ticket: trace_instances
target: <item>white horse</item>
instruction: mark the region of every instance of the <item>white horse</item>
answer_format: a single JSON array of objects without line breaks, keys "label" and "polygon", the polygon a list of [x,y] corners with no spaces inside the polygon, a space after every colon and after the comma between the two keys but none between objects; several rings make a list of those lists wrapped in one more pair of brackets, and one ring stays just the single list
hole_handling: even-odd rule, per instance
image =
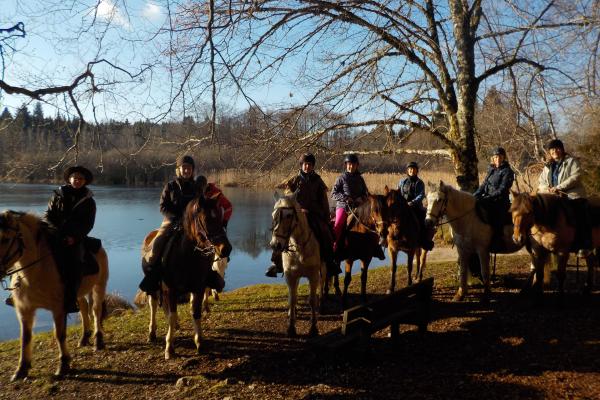
[{"label": "white horse", "polygon": [[[452,230],[453,239],[458,251],[458,261],[460,269],[460,285],[454,297],[454,301],[462,301],[467,294],[468,290],[467,284],[469,263],[472,256],[476,255],[479,261],[484,289],[482,301],[489,301],[490,291],[490,247],[492,239],[492,227],[481,220],[475,211],[476,199],[472,194],[458,190],[440,181],[439,185],[435,187],[427,196],[428,204],[426,222],[427,226],[437,225],[443,216],[446,216]],[[512,225],[505,225],[503,233],[503,253],[513,253],[519,250],[522,246],[516,245],[512,239]]]},{"label": "white horse", "polygon": [[[43,308],[51,311],[53,316],[55,337],[59,348],[60,364],[55,375],[63,375],[69,371],[71,358],[66,345],[66,314],[64,310],[64,285],[50,248],[41,220],[35,215],[6,211],[0,214],[0,279],[11,275],[11,284],[15,309],[20,323],[21,335],[21,344],[19,364],[11,380],[23,379],[27,377],[31,365],[32,353],[32,327],[34,322],[36,309]],[[78,292],[78,298],[83,330],[80,346],[87,345],[91,335],[88,302],[85,296],[91,293],[93,302],[95,346],[96,350],[104,349],[102,320],[103,316],[103,306],[108,278],[108,262],[105,250],[101,248],[95,256],[99,266],[98,273],[83,277]]]},{"label": "white horse", "polygon": [[323,284],[326,277],[326,264],[321,260],[319,244],[314,234],[308,224],[307,218],[293,195],[280,198],[276,202],[272,216],[272,237],[270,245],[273,250],[284,251],[282,255],[284,274],[288,288],[289,322],[287,332],[288,336],[296,336],[296,310],[298,285],[301,277],[306,277],[309,281],[310,290],[309,301],[311,308],[311,326],[309,332],[310,337],[318,335],[317,320],[316,314],[322,294]]}]

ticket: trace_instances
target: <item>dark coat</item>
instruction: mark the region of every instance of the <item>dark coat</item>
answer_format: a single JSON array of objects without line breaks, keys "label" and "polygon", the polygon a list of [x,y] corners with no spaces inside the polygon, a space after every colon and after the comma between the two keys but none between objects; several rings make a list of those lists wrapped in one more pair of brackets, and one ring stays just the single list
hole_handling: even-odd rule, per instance
[{"label": "dark coat", "polygon": [[316,216],[320,219],[327,221],[329,220],[329,205],[327,197],[327,187],[320,176],[314,172],[306,174],[301,171],[297,175],[288,180],[285,185],[289,191],[296,193],[296,199],[302,208],[308,210],[310,214]]},{"label": "dark coat", "polygon": [[160,211],[166,219],[172,222],[176,222],[181,219],[187,205],[195,196],[197,192],[193,179],[185,180],[187,179],[178,178],[166,184],[161,194],[160,203]]},{"label": "dark coat", "polygon": [[494,165],[490,165],[486,176],[481,186],[474,192],[474,196],[480,199],[485,199],[490,202],[494,202],[506,205],[510,203],[510,192],[514,179],[514,174],[508,162],[504,161],[497,169]]},{"label": "dark coat", "polygon": [[331,198],[336,201],[336,208],[345,208],[347,204],[347,200],[351,198],[354,203],[360,203],[365,201],[368,194],[368,190],[365,182],[360,172],[351,173],[345,172],[337,178],[332,190]]},{"label": "dark coat", "polygon": [[92,229],[94,225],[96,212],[96,205],[93,197],[93,193],[86,187],[75,189],[69,185],[64,185],[55,191],[48,204],[48,208],[45,215],[46,221],[55,229],[61,237],[72,237],[78,242],[85,238]]},{"label": "dark coat", "polygon": [[412,202],[413,206],[418,206],[422,208],[422,202],[425,197],[425,186],[423,181],[419,178],[413,179],[410,177],[406,177],[399,182],[398,188],[403,196],[408,202]]}]

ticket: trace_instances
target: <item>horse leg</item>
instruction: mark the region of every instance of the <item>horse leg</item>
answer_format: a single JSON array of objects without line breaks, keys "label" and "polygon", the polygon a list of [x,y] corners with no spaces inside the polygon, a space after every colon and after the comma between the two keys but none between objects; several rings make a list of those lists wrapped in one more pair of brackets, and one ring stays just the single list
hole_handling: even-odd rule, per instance
[{"label": "horse leg", "polygon": [[33,310],[29,310],[25,311],[17,308],[17,314],[20,324],[21,335],[20,340],[21,347],[20,348],[20,356],[18,366],[15,372],[11,378],[11,381],[20,380],[26,378],[31,367],[32,349],[32,328],[35,315]]},{"label": "horse leg", "polygon": [[582,293],[586,296],[590,295],[593,289],[594,285],[594,271],[596,266],[598,262],[598,258],[592,252],[586,256],[587,275],[586,282],[585,286]]},{"label": "horse leg", "polygon": [[177,297],[175,291],[169,289],[165,296],[164,302],[168,311],[168,320],[169,324],[167,334],[165,340],[166,343],[165,348],[165,360],[169,360],[175,356],[174,345],[173,347],[174,336],[177,326],[178,319],[177,316]]},{"label": "horse leg", "polygon": [[411,286],[412,284],[412,271],[413,267],[414,253],[415,253],[414,249],[409,249],[406,251],[407,257],[407,286]]},{"label": "horse leg", "polygon": [[391,261],[391,268],[390,285],[387,291],[386,290],[386,294],[390,294],[394,292],[395,288],[396,280],[397,263],[397,259],[398,251],[394,250],[393,250],[389,247],[388,246],[388,251]]},{"label": "horse leg", "polygon": [[318,336],[319,332],[317,326],[317,310],[319,307],[319,298],[318,294],[319,286],[319,271],[315,271],[309,279],[309,290],[310,288],[309,297],[309,301],[311,309],[311,324],[309,332],[309,336],[312,337]]},{"label": "horse leg", "polygon": [[55,338],[57,342],[59,349],[60,359],[60,364],[58,368],[55,373],[56,376],[62,376],[69,372],[70,368],[70,364],[71,358],[68,351],[66,343],[67,324],[66,323],[66,315],[62,309],[58,312],[53,312]]},{"label": "horse leg", "polygon": [[106,289],[105,285],[98,284],[93,287],[92,297],[93,301],[92,306],[94,318],[94,345],[96,351],[103,350],[105,347],[103,325],[103,321],[105,317],[106,309],[105,293]]},{"label": "horse leg", "polygon": [[544,271],[546,262],[547,262],[549,253],[543,249],[539,248],[532,250],[532,262],[535,271],[534,274],[533,290],[534,302],[540,304],[542,300],[543,293],[544,277]]},{"label": "horse leg", "polygon": [[350,284],[352,279],[351,275],[352,261],[346,259],[345,263],[345,267],[344,288],[342,294],[342,308],[346,310],[347,304],[347,298],[348,288]]},{"label": "horse leg", "polygon": [[459,287],[452,301],[458,302],[463,301],[468,292],[468,281],[467,283],[468,275],[468,262],[470,254],[464,251],[461,251],[459,247],[458,252],[458,257],[460,281]]},{"label": "horse leg", "polygon": [[569,254],[568,252],[566,253],[557,253],[557,275],[559,295],[559,301],[561,304],[564,299],[564,284],[566,277],[566,268],[568,260]]},{"label": "horse leg", "polygon": [[333,279],[333,283],[335,291],[335,295],[338,297],[342,296],[342,291],[340,290],[339,279],[339,275],[335,274]]},{"label": "horse leg", "polygon": [[87,298],[88,297],[84,296],[80,298],[79,297],[78,302],[80,310],[80,314],[82,325],[82,335],[78,344],[79,347],[89,346],[90,342],[91,334],[89,308],[89,303]]},{"label": "horse leg", "polygon": [[423,249],[418,249],[417,254],[418,281],[419,282],[421,282],[423,277],[423,272],[426,265],[427,253],[427,251]]},{"label": "horse leg", "polygon": [[291,273],[283,273],[286,278],[288,289],[288,316],[289,320],[287,332],[288,337],[294,337],[297,335],[295,326],[296,322],[296,317],[297,309],[296,311],[297,301],[297,289],[299,281],[299,277],[294,274],[290,272]]},{"label": "horse leg", "polygon": [[370,259],[367,261],[361,260],[361,300],[364,304],[367,300],[366,290],[368,274],[368,269],[370,261]]},{"label": "horse leg", "polygon": [[485,304],[489,303],[491,295],[490,263],[490,256],[489,252],[485,251],[480,251],[478,254],[481,270],[482,277],[484,288],[483,293],[479,301]]},{"label": "horse leg", "polygon": [[[210,288],[206,288],[204,292],[202,304],[202,310],[208,314],[210,312],[209,299],[210,296],[212,292]],[[192,293],[192,298],[193,300],[194,296]]]},{"label": "horse leg", "polygon": [[150,318],[149,327],[148,342],[152,343],[157,341],[156,330],[157,326],[156,319],[156,315],[158,307],[158,294],[154,293],[155,294],[148,295],[148,303],[150,310]]},{"label": "horse leg", "polygon": [[206,293],[207,288],[206,290],[191,294],[191,310],[192,316],[194,323],[194,340],[196,347],[197,353],[200,353],[202,337],[202,324],[201,326],[203,293]]}]

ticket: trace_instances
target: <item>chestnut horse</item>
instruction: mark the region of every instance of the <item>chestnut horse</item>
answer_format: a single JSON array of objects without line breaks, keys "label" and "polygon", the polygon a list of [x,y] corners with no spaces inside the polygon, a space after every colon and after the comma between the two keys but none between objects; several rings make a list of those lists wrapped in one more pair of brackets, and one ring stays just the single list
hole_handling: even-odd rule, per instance
[{"label": "chestnut horse", "polygon": [[309,281],[309,301],[311,309],[311,324],[308,336],[318,336],[317,319],[316,313],[322,296],[323,282],[326,276],[326,266],[320,255],[319,243],[309,225],[308,221],[294,195],[288,195],[280,198],[276,201],[272,215],[272,237],[270,245],[274,250],[283,251],[282,258],[284,274],[288,288],[288,312],[289,320],[287,332],[288,336],[296,336],[296,310],[298,285],[301,277],[306,277]]},{"label": "chestnut horse", "polygon": [[[180,296],[191,292],[191,310],[194,323],[194,340],[197,352],[201,350],[202,332],[201,321],[202,303],[207,285],[207,280],[212,272],[212,266],[215,256],[226,258],[231,253],[232,247],[227,237],[223,226],[222,215],[215,200],[198,196],[187,205],[184,215],[182,224],[183,230],[174,233],[170,250],[166,257],[161,273],[162,282],[160,291],[163,301],[163,306],[168,322],[168,330],[165,340],[165,359],[170,359],[175,356],[173,341],[178,320],[177,313],[177,301]],[[156,337],[156,313],[158,302],[158,294],[149,295],[150,315],[149,340],[153,341]],[[145,245],[149,243],[156,233],[150,233],[145,240]]]},{"label": "chestnut horse", "polygon": [[393,293],[395,289],[398,253],[403,250],[407,255],[407,285],[412,285],[413,280],[412,276],[413,260],[416,255],[416,263],[415,280],[421,282],[426,262],[427,251],[421,248],[421,241],[424,227],[399,191],[394,189],[390,190],[385,185],[384,195],[369,195],[369,200],[371,204],[371,216],[374,222],[382,244],[387,245],[391,261],[391,275],[390,284],[387,294]]},{"label": "chestnut horse", "polygon": [[[0,214],[0,279],[10,275],[15,310],[20,323],[21,337],[20,357],[17,369],[10,380],[25,379],[31,366],[32,352],[32,327],[34,322],[36,309],[41,308],[51,311],[54,321],[54,331],[60,354],[60,364],[55,375],[63,375],[69,371],[71,358],[66,343],[66,314],[64,310],[64,285],[50,246],[47,225],[36,215],[11,211],[5,211]],[[81,312],[83,335],[79,345],[87,345],[90,335],[89,305],[85,296],[91,293],[93,302],[95,347],[98,351],[104,348],[102,321],[104,300],[108,278],[108,262],[105,250],[101,247],[95,255],[100,270],[95,274],[83,276],[78,292],[78,302]]]},{"label": "chestnut horse", "polygon": [[[513,192],[513,202],[511,208],[513,223],[513,240],[520,245],[526,245],[530,253],[533,266],[535,295],[540,296],[543,290],[544,267],[548,260],[548,256],[552,254],[556,255],[558,288],[561,298],[564,294],[564,283],[566,276],[566,268],[569,254],[575,251],[576,231],[576,224],[572,221],[573,217],[571,207],[570,200],[553,194],[539,194],[519,193]],[[590,253],[585,256],[588,269],[586,285],[584,291],[588,292],[592,290],[594,267],[597,259]],[[592,230],[593,247],[600,248],[600,226],[596,225]],[[600,215],[600,207],[594,207],[596,213]]]}]

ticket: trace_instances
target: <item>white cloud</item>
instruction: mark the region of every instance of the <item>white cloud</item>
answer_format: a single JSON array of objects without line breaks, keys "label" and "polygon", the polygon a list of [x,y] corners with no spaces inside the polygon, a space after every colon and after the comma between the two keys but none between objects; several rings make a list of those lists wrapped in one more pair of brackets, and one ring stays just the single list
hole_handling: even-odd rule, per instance
[{"label": "white cloud", "polygon": [[112,0],[101,0],[98,5],[96,11],[96,17],[98,18],[123,27],[128,29],[130,28],[130,24],[128,20],[117,6]]},{"label": "white cloud", "polygon": [[162,8],[158,5],[154,3],[150,2],[147,2],[146,5],[142,11],[142,16],[148,19],[148,20],[155,21],[159,19],[161,17],[162,13]]}]

